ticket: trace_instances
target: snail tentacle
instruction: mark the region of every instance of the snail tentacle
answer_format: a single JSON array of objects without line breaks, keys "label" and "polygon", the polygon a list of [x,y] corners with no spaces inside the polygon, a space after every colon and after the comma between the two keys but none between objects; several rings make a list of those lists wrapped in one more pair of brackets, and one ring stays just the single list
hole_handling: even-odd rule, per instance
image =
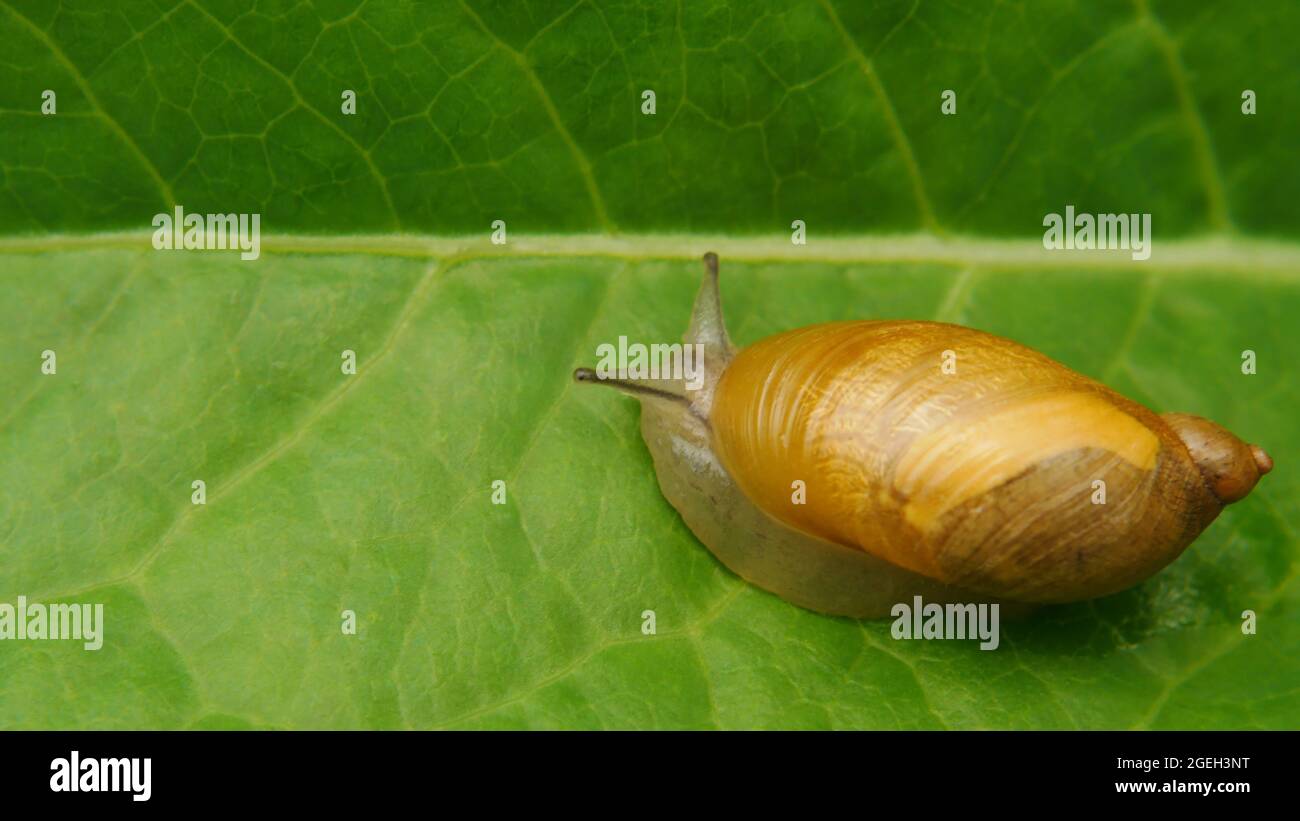
[{"label": "snail tentacle", "polygon": [[684,343],[700,346],[703,364],[703,383],[698,389],[690,391],[693,411],[697,417],[707,420],[711,411],[715,389],[722,374],[734,358],[736,351],[730,340],[723,315],[719,285],[719,267],[717,253],[709,252],[703,255],[705,273],[694,303],[688,328],[683,338]]},{"label": "snail tentacle", "polygon": [[594,368],[580,367],[573,372],[574,382],[606,385],[638,398],[651,398],[664,400],[678,404],[694,414],[696,413],[691,399],[683,393],[679,393],[662,386],[666,384],[674,384],[670,381],[666,383],[661,380],[653,384],[647,381],[600,376]]}]

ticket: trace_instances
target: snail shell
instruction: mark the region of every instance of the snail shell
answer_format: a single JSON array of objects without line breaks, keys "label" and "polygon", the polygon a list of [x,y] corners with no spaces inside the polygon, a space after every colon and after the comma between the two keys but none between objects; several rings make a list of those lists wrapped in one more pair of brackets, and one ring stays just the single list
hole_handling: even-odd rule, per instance
[{"label": "snail shell", "polygon": [[[602,380],[586,368],[574,372],[579,381],[604,381],[642,399],[642,430],[663,492],[698,538],[736,574],[796,604],[822,612],[859,617],[885,617],[893,605],[917,595],[935,602],[997,601],[1009,605],[1079,601],[1116,592],[1144,580],[1174,560],[1229,504],[1244,497],[1273,465],[1267,454],[1206,419],[1186,414],[1159,414],[1021,344],[970,328],[928,321],[864,321],[821,324],[781,333],[736,353],[726,334],[718,296],[716,256],[710,254],[686,341],[705,345],[705,380],[699,391],[677,384]],[[943,368],[944,355],[955,356],[956,368]]]}]

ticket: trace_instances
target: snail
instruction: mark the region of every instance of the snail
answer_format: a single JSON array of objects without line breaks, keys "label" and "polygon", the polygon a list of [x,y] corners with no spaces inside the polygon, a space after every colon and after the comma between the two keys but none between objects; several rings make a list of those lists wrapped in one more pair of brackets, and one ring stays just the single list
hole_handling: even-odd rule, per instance
[{"label": "snail", "polygon": [[704,346],[703,378],[693,391],[682,381],[613,378],[584,367],[574,371],[575,380],[610,385],[641,400],[641,427],[662,492],[700,541],[735,574],[799,606],[834,615],[876,619],[915,596],[942,603],[999,602],[1021,612],[1040,604],[1073,602],[1113,594],[1146,579],[1173,561],[1228,505],[1245,497],[1273,464],[1266,453],[1205,418],[1181,413],[1158,414],[1026,346],[986,332],[934,321],[848,321],[814,325],[780,333],[739,351],[731,345],[721,312],[717,255],[710,253],[684,341]]}]

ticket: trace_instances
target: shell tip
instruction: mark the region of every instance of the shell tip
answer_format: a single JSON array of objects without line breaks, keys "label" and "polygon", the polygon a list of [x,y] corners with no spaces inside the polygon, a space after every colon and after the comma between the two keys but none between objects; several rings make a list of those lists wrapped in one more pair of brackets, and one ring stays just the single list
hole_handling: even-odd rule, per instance
[{"label": "shell tip", "polygon": [[1259,446],[1253,444],[1249,446],[1260,475],[1268,474],[1273,468],[1273,459]]}]

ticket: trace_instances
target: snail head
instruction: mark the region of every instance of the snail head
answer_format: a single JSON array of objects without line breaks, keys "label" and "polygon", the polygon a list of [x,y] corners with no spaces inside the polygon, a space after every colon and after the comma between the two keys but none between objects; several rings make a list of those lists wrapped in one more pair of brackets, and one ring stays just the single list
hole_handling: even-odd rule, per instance
[{"label": "snail head", "polygon": [[685,343],[698,345],[703,352],[703,384],[694,387],[684,384],[681,379],[654,381],[602,376],[597,370],[589,367],[578,367],[573,373],[574,380],[581,383],[604,384],[641,399],[660,400],[675,403],[701,422],[707,423],[714,390],[722,373],[735,354],[723,319],[719,286],[719,263],[717,254],[709,251],[702,258],[705,273],[694,304],[689,326],[683,339]]}]

